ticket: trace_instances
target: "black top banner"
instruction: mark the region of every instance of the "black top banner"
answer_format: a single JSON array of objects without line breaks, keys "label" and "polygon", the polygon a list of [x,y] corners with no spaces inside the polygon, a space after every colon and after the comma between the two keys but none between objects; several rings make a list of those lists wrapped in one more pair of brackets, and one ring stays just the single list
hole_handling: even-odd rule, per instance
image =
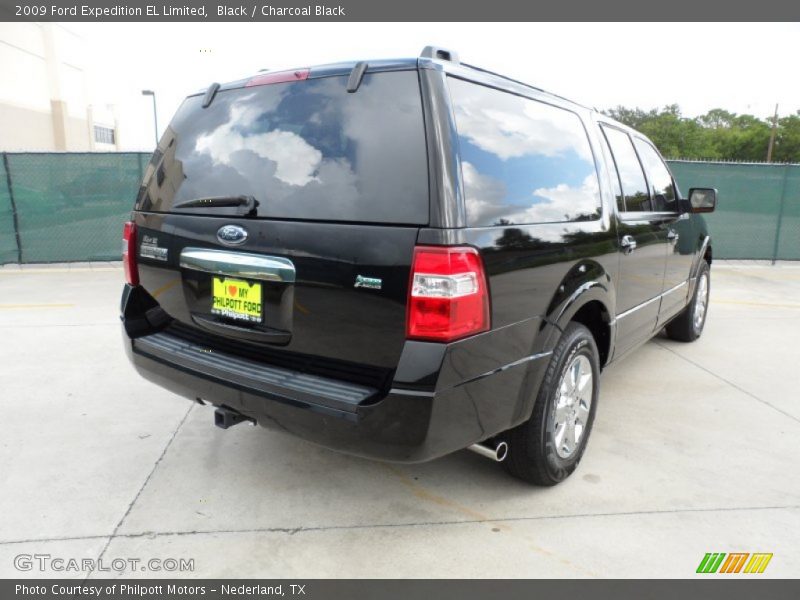
[{"label": "black top banner", "polygon": [[[227,22],[335,21],[368,22],[414,21],[423,22],[585,21],[800,21],[800,3],[783,0],[676,0],[649,2],[637,0],[489,0],[482,2],[474,0],[330,0],[273,0],[273,4],[263,0],[237,2],[232,0],[178,0],[162,2],[152,0],[0,0],[0,21],[64,21],[104,22],[119,21],[152,22],[160,21]],[[652,43],[682,43],[678,29],[671,39],[654,39]]]}]

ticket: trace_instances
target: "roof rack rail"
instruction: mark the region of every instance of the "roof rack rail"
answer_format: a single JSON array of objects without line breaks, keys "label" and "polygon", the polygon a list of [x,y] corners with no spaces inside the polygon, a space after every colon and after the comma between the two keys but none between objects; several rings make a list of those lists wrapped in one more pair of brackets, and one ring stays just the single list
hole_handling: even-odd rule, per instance
[{"label": "roof rack rail", "polygon": [[571,103],[588,109],[588,107],[563,96],[554,93],[544,89],[510,77],[473,65],[465,63],[461,63],[462,65],[471,69],[497,77],[505,80],[549,95]]},{"label": "roof rack rail", "polygon": [[454,51],[444,48],[430,45],[423,48],[420,57],[425,58],[439,59],[451,62],[456,64],[460,64],[458,53]]}]

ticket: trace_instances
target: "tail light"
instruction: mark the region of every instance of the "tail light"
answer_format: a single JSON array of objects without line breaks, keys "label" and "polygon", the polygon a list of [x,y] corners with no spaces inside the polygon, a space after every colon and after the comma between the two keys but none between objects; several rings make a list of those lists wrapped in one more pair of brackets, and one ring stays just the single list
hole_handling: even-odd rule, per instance
[{"label": "tail light", "polygon": [[132,285],[139,285],[139,280],[138,269],[136,257],[137,232],[135,223],[129,221],[124,224],[123,234],[122,255],[123,264],[126,282]]},{"label": "tail light", "polygon": [[448,342],[488,330],[490,326],[489,297],[483,263],[477,251],[470,247],[452,247],[418,246],[414,250],[407,314],[407,338],[412,339]]}]

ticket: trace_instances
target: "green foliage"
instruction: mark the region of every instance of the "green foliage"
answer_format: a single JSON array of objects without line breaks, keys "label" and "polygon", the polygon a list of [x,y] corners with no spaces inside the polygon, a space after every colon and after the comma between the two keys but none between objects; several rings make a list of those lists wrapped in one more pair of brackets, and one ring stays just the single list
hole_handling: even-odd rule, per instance
[{"label": "green foliage", "polygon": [[795,114],[779,119],[775,145],[773,153],[773,160],[781,162],[800,162],[800,110]]},{"label": "green foliage", "polygon": [[[678,105],[674,104],[647,111],[638,108],[632,109],[620,106],[607,110],[606,114],[642,132],[654,142],[665,157],[676,158],[742,161],[766,161],[772,120],[759,118],[748,114],[737,114],[719,108],[710,110],[706,114],[693,118],[683,117]],[[800,111],[793,115],[779,119],[772,159],[776,162],[800,162]]]}]

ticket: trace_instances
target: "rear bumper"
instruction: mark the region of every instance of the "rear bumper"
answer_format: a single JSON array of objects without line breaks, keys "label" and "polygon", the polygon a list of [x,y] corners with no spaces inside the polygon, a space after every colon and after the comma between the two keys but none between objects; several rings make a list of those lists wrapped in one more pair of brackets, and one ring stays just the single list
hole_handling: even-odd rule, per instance
[{"label": "rear bumper", "polygon": [[[126,353],[141,376],[183,397],[235,409],[267,428],[280,430],[338,451],[393,462],[421,462],[442,456],[493,436],[527,419],[549,358],[549,351],[535,352],[518,359],[497,364],[498,348],[492,348],[500,339],[516,348],[524,347],[528,327],[502,332],[502,337],[485,333],[484,339],[447,345],[407,342],[389,393],[357,384],[294,372],[209,350],[162,332],[131,336],[125,309],[130,290],[123,295],[123,336]],[[478,348],[485,348],[483,356],[475,356]]]}]

